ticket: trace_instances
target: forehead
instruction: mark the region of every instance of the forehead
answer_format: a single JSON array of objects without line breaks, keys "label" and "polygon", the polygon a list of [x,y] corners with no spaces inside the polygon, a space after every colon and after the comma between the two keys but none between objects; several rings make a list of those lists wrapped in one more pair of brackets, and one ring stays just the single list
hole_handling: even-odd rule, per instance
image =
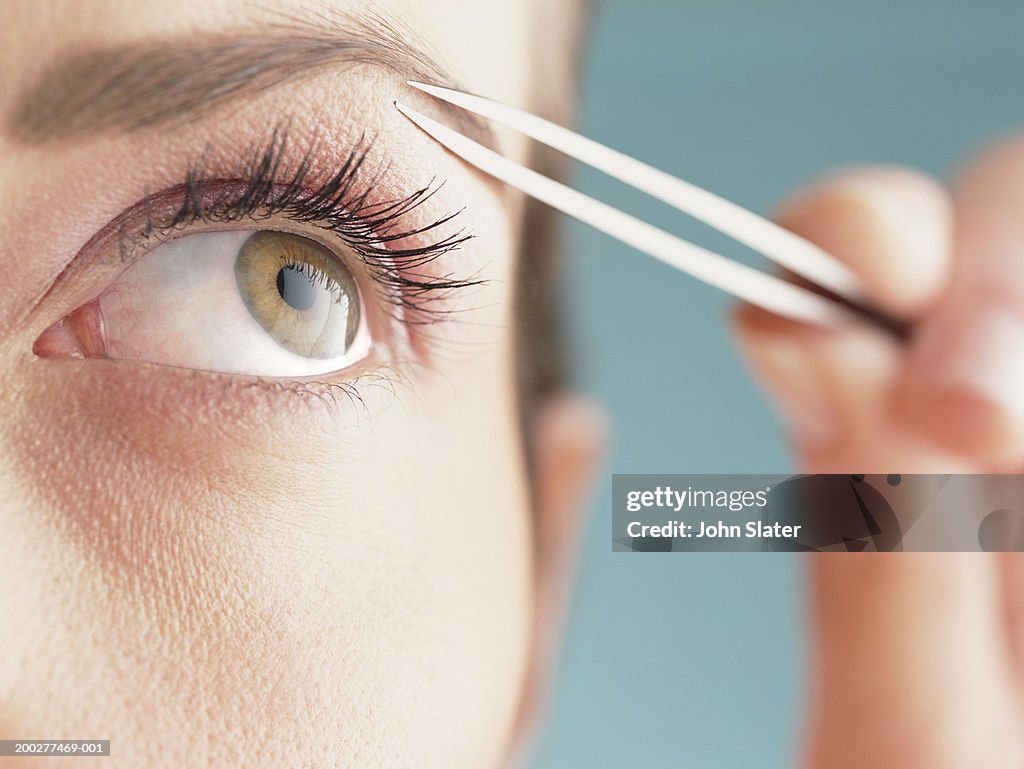
[{"label": "forehead", "polygon": [[0,69],[5,75],[0,96],[6,104],[15,96],[16,85],[41,74],[47,62],[56,57],[100,47],[167,38],[187,39],[213,35],[249,34],[279,27],[311,27],[331,32],[344,31],[348,22],[381,20],[394,26],[398,33],[412,37],[470,89],[516,102],[528,92],[526,58],[533,3],[513,0],[429,0],[374,2],[366,0],[281,0],[265,4],[239,0],[92,0],[86,4],[77,0],[14,0],[13,7],[5,10],[7,28],[17,30],[0,49]]}]

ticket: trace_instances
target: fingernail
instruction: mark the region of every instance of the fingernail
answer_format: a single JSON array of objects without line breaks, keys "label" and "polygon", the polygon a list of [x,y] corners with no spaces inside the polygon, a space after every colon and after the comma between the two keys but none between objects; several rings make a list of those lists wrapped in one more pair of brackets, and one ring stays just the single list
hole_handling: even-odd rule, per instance
[{"label": "fingernail", "polygon": [[844,188],[850,200],[873,212],[877,223],[890,228],[891,239],[904,253],[904,261],[909,255],[915,258],[914,264],[923,259],[933,260],[935,255],[947,248],[951,216],[947,200],[939,195],[933,185],[924,182],[914,174],[889,170],[868,170],[857,174],[852,174],[844,181]]}]

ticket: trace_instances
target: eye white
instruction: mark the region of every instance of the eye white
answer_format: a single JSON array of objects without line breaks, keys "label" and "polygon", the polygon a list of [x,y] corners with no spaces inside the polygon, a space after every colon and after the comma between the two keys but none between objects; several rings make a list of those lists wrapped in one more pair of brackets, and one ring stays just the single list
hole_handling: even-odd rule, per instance
[{"label": "eye white", "polygon": [[363,358],[369,351],[369,334],[364,320],[349,349],[337,358],[317,359],[304,357],[281,347],[256,321],[243,302],[234,274],[234,265],[240,246],[254,231],[195,232],[156,247],[127,269],[99,299],[109,355],[114,358],[138,360],[180,367],[268,377],[299,377],[336,372]]}]

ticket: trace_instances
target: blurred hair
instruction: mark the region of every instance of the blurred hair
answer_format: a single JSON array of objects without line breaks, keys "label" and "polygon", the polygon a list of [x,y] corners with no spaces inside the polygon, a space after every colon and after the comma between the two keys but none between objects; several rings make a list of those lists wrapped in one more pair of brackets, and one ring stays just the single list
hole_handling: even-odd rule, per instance
[{"label": "blurred hair", "polygon": [[[559,213],[531,198],[524,201],[521,239],[513,301],[514,333],[520,420],[529,461],[533,419],[541,403],[566,386],[572,364],[562,312],[562,270],[563,230]],[[579,75],[589,23],[589,14],[586,0],[561,0],[551,3],[541,1],[534,4],[533,29],[537,30],[531,58],[533,91],[531,110],[561,125],[572,126],[576,112]],[[528,156],[528,165],[542,174],[563,180],[568,176],[569,162],[563,155],[531,141]]]}]

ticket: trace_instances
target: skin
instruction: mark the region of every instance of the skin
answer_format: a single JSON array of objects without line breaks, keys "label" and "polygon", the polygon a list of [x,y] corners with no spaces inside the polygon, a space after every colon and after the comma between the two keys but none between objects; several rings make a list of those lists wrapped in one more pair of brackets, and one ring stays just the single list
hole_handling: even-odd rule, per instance
[{"label": "skin", "polygon": [[[515,397],[509,295],[518,239],[518,202],[444,152],[393,109],[396,97],[430,110],[396,72],[360,67],[322,73],[191,120],[130,132],[108,132],[33,146],[0,134],[0,261],[7,276],[0,308],[0,636],[0,737],[103,738],[112,742],[112,758],[77,760],[103,767],[346,766],[486,767],[502,764],[528,732],[547,660],[574,521],[600,445],[598,421],[589,406],[568,398],[552,400],[535,415],[535,485],[528,489]],[[448,181],[418,216],[437,218],[465,206],[460,222],[478,237],[429,267],[439,273],[476,274],[488,283],[446,305],[458,319],[418,329],[401,326],[353,261],[376,339],[373,360],[323,380],[329,385],[354,384],[358,400],[334,386],[298,392],[241,377],[171,368],[157,361],[71,360],[58,339],[31,351],[49,327],[104,290],[124,265],[91,255],[90,238],[150,192],[181,183],[189,160],[210,144],[215,165],[238,166],[243,151],[283,117],[291,116],[290,136],[299,144],[316,130],[323,140],[317,155],[326,169],[342,161],[364,129],[376,133],[374,162],[392,163],[378,193],[409,192],[437,177]],[[51,58],[76,48],[238,28],[267,21],[266,12],[235,0],[16,4],[4,20],[16,33],[1,50],[0,126],[12,115],[19,85],[31,82]],[[385,9],[417,32],[466,86],[512,103],[531,103],[526,59],[529,4],[449,2],[391,4]],[[59,760],[0,757],[0,766],[51,766]],[[311,16],[303,4],[277,3],[282,13]],[[502,150],[522,159],[523,145],[507,140]],[[351,12],[364,4],[339,2],[330,5]]]}]

